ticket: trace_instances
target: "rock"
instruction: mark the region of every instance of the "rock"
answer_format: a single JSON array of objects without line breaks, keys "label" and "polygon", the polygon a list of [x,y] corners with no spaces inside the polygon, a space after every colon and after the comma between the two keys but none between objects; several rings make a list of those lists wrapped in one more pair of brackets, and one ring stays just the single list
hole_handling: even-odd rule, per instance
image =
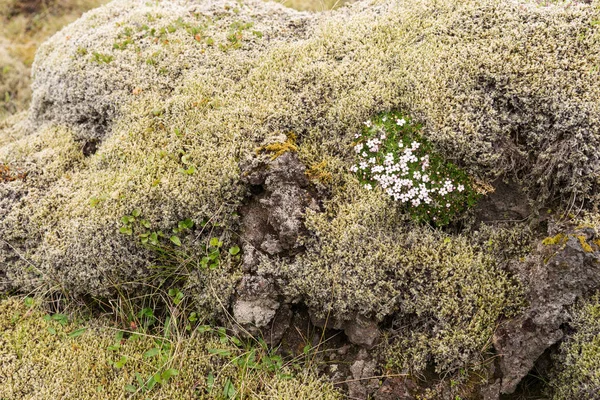
[{"label": "rock", "polygon": [[370,359],[364,348],[358,355],[356,360],[349,369],[352,375],[347,384],[349,396],[350,398],[359,399],[365,399],[378,388],[378,378],[368,379],[366,378],[374,377],[377,365],[376,361]]},{"label": "rock", "polygon": [[305,173],[305,168],[295,152],[287,152],[273,160],[255,160],[251,165],[241,165],[243,181],[255,187],[260,187],[257,194],[253,195],[248,204],[244,206],[242,211],[243,221],[242,237],[258,249],[272,256],[287,251],[292,251],[297,248],[297,239],[304,229],[303,218],[305,211],[314,201],[307,190],[308,183]]},{"label": "rock", "polygon": [[522,378],[526,376],[544,351],[562,339],[564,335],[563,325],[569,322],[568,310],[577,299],[600,289],[600,247],[594,243],[595,233],[593,229],[581,229],[559,234],[551,238],[546,239],[545,244],[539,244],[538,256],[523,265],[520,271],[528,289],[527,299],[529,305],[522,315],[501,325],[494,335],[494,347],[501,356],[500,363],[502,374],[501,392],[512,394]]},{"label": "rock", "polygon": [[237,322],[243,325],[251,325],[259,328],[266,327],[273,319],[279,306],[279,303],[270,299],[259,299],[251,301],[237,300],[235,303],[233,309],[233,314]]},{"label": "rock", "polygon": [[257,332],[257,328],[265,328],[273,319],[281,304],[272,297],[277,295],[271,282],[263,277],[246,275],[241,280],[236,291],[238,296],[233,307],[233,314],[236,321],[247,329]]},{"label": "rock", "polygon": [[416,388],[417,386],[411,379],[403,377],[392,377],[390,378],[386,378],[380,388],[374,395],[374,400],[416,400],[412,393]]},{"label": "rock", "polygon": [[344,323],[344,330],[350,342],[370,348],[374,346],[380,335],[377,323],[371,320],[365,318],[359,315],[355,320]]}]

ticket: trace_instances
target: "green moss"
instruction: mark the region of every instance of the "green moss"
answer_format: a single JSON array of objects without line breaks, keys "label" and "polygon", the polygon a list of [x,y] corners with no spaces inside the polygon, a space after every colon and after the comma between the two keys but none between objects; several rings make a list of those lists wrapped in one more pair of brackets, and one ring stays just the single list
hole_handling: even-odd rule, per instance
[{"label": "green moss", "polygon": [[262,146],[256,150],[257,154],[265,153],[271,153],[271,160],[274,160],[284,154],[288,152],[295,152],[299,149],[296,144],[297,136],[293,133],[287,133],[287,138],[284,142],[280,142],[272,143]]},{"label": "green moss", "polygon": [[[89,320],[85,331],[77,331],[83,327],[80,323],[69,322],[68,318],[45,318],[45,313],[36,305],[29,308],[16,298],[0,300],[0,375],[3,379],[0,383],[0,399],[46,399],[51,398],[74,399],[94,399],[121,398],[131,395],[126,386],[139,387],[138,376],[145,380],[158,372],[175,369],[179,372],[165,383],[156,385],[147,394],[155,399],[196,398],[221,399],[226,383],[230,382],[238,396],[249,398],[274,398],[289,400],[304,398],[331,400],[342,398],[331,385],[318,379],[308,371],[288,380],[272,372],[256,373],[244,369],[241,363],[226,362],[214,349],[230,353],[235,357],[242,357],[246,352],[230,342],[221,340],[210,333],[201,333],[197,331],[187,337],[172,336],[163,339],[165,343],[171,343],[167,365],[162,358],[146,352],[157,347],[157,337],[142,333],[124,336],[109,320]],[[209,376],[215,378],[211,390],[208,386]],[[134,396],[142,398],[142,392]]]},{"label": "green moss", "polygon": [[550,384],[553,394],[553,400],[594,398],[600,390],[600,296],[597,295],[580,304],[574,312],[571,327],[576,331],[562,343],[560,349],[558,357],[555,362],[556,370]]},{"label": "green moss", "polygon": [[547,246],[556,245],[561,245],[565,243],[567,241],[568,237],[565,235],[561,233],[560,233],[552,237],[548,237],[542,240],[542,244]]},{"label": "green moss", "polygon": [[593,250],[589,243],[587,243],[587,241],[586,237],[582,235],[578,235],[577,238],[579,241],[582,247],[585,252],[592,252]]}]

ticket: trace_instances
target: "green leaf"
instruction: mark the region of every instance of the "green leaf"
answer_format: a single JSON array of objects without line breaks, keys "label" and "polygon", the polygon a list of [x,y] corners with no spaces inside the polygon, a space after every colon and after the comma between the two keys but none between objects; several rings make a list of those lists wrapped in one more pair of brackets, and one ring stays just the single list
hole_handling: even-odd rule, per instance
[{"label": "green leaf", "polygon": [[219,239],[220,238],[213,237],[210,241],[210,246],[213,247],[219,247],[223,244],[222,243]]},{"label": "green leaf", "polygon": [[35,304],[35,302],[33,298],[28,296],[29,297],[25,297],[24,302],[25,305],[30,308],[34,306]]},{"label": "green leaf", "polygon": [[234,386],[229,378],[228,378],[225,385],[223,393],[224,397],[228,399],[234,399],[236,394],[236,391]]},{"label": "green leaf", "polygon": [[132,235],[132,228],[128,226],[124,226],[119,229],[120,233],[128,235]]},{"label": "green leaf", "polygon": [[123,367],[126,363],[128,359],[126,356],[123,356],[114,364],[115,368],[119,369]]},{"label": "green leaf", "polygon": [[120,348],[120,343],[114,343],[116,344],[107,347],[107,350],[110,351],[118,351]]},{"label": "green leaf", "polygon": [[48,327],[47,330],[50,334],[55,335],[56,335],[57,332],[56,331],[53,327]]},{"label": "green leaf", "polygon": [[175,369],[171,368],[166,370],[162,373],[161,377],[163,381],[167,381],[173,376],[175,376],[179,374],[179,371]]},{"label": "green leaf", "polygon": [[158,348],[152,348],[144,353],[143,356],[145,358],[150,358],[155,356],[160,353],[160,349]]},{"label": "green leaf", "polygon": [[179,238],[176,236],[174,235],[170,237],[171,242],[172,242],[177,246],[181,246],[181,242]]},{"label": "green leaf", "polygon": [[238,254],[240,252],[240,248],[238,246],[234,246],[229,249],[229,253],[234,256]]},{"label": "green leaf", "polygon": [[303,353],[306,355],[308,355],[312,347],[311,344],[306,344],[308,345],[305,345],[303,349]]},{"label": "green leaf", "polygon": [[218,349],[210,348],[212,349],[208,349],[209,353],[224,357],[228,357],[232,355],[231,351],[224,349]]},{"label": "green leaf", "polygon": [[140,387],[144,387],[145,385],[145,384],[144,380],[139,372],[135,372],[135,376],[138,383]]},{"label": "green leaf", "polygon": [[87,331],[87,328],[80,328],[68,334],[69,337],[74,338],[75,338],[82,335],[83,333]]},{"label": "green leaf", "polygon": [[134,211],[133,209],[132,215],[135,217],[139,217],[141,215],[141,211],[139,209],[135,209]]},{"label": "green leaf", "polygon": [[131,393],[135,393],[137,391],[137,387],[133,386],[135,385],[127,384],[124,388],[127,392]]},{"label": "green leaf", "polygon": [[[148,382],[146,386],[148,390],[150,390],[156,385],[157,381],[155,378],[155,376],[152,376],[148,381]],[[158,373],[157,375],[159,375]]]},{"label": "green leaf", "polygon": [[144,219],[140,221],[141,225],[146,228],[149,229],[150,229],[151,225],[150,222]]},{"label": "green leaf", "polygon": [[66,315],[62,314],[56,314],[52,315],[52,320],[59,322],[62,326],[65,326],[68,322],[68,318]]},{"label": "green leaf", "polygon": [[210,394],[214,386],[215,378],[212,372],[209,372],[208,376],[207,377],[207,392]]},{"label": "green leaf", "polygon": [[181,161],[182,163],[187,165],[188,163],[189,165],[189,161],[190,155],[188,154],[186,154],[181,157]]}]

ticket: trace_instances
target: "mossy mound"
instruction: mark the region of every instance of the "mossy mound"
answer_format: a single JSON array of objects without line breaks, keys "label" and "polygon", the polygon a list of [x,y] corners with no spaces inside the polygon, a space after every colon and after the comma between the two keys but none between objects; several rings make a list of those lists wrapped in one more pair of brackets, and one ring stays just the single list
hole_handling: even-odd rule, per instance
[{"label": "mossy mound", "polygon": [[[480,180],[511,176],[525,188],[535,207],[552,204],[590,208],[597,204],[600,169],[600,88],[597,83],[600,54],[598,3],[543,7],[509,1],[365,1],[325,14],[304,13],[261,1],[184,1],[154,2],[118,0],[85,15],[41,46],[33,68],[33,102],[26,120],[0,131],[0,162],[25,177],[0,183],[0,290],[55,289],[67,294],[108,297],[147,290],[185,276],[184,291],[193,294],[204,317],[226,310],[241,272],[240,256],[226,255],[228,248],[242,247],[238,213],[247,200],[261,190],[248,181],[243,165],[263,163],[268,172],[272,155],[256,152],[292,137],[300,160],[313,173],[313,184],[299,192],[314,197],[306,216],[305,232],[287,254],[261,254],[263,272],[279,277],[280,294],[307,304],[323,317],[331,311],[340,319],[359,314],[378,320],[391,315],[426,320],[401,346],[413,348],[426,337],[429,345],[410,360],[418,369],[433,358],[442,371],[471,363],[487,342],[499,317],[510,314],[520,302],[516,283],[503,271],[499,255],[486,253],[466,232],[448,236],[417,225],[377,191],[366,193],[349,170],[355,160],[351,144],[364,121],[386,110],[400,110],[424,125],[423,135],[441,156]],[[135,213],[145,230],[163,233],[158,253],[140,241],[141,228],[120,232],[123,217]],[[201,260],[209,255],[212,238],[222,243],[223,257],[217,269],[203,268]],[[192,219],[195,228],[170,238],[180,221]],[[405,350],[396,364],[406,365]]]},{"label": "mossy mound", "polygon": [[[175,331],[161,336],[128,330],[125,334],[106,320],[91,320],[86,323],[70,321],[62,314],[46,314],[36,305],[26,306],[21,299],[11,298],[0,301],[0,395],[1,399],[92,399],[145,398],[149,396],[154,399],[212,398],[220,399],[233,394],[253,399],[338,399],[342,397],[330,386],[306,372],[293,379],[285,368],[274,372],[247,369],[241,363],[229,362],[221,355],[229,353],[232,359],[243,358],[248,352],[209,332],[203,333],[197,331],[184,337],[177,336]],[[171,377],[145,391],[140,388],[139,378],[144,382],[157,373]],[[255,351],[260,364],[261,350]],[[229,384],[232,388],[229,392],[224,388]]]}]

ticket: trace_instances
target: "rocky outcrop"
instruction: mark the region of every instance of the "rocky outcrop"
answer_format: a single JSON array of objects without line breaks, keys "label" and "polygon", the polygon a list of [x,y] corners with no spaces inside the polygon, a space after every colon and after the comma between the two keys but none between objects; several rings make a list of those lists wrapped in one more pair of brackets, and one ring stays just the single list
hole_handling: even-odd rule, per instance
[{"label": "rocky outcrop", "polygon": [[527,375],[541,355],[564,337],[567,326],[571,318],[570,310],[577,300],[586,297],[600,289],[600,246],[596,231],[591,228],[583,228],[549,237],[539,245],[538,252],[539,256],[522,265],[520,272],[527,285],[527,295],[528,307],[522,315],[501,325],[494,335],[494,346],[501,356],[500,363],[502,374],[502,384],[501,389],[503,393],[512,393],[523,377]]}]

